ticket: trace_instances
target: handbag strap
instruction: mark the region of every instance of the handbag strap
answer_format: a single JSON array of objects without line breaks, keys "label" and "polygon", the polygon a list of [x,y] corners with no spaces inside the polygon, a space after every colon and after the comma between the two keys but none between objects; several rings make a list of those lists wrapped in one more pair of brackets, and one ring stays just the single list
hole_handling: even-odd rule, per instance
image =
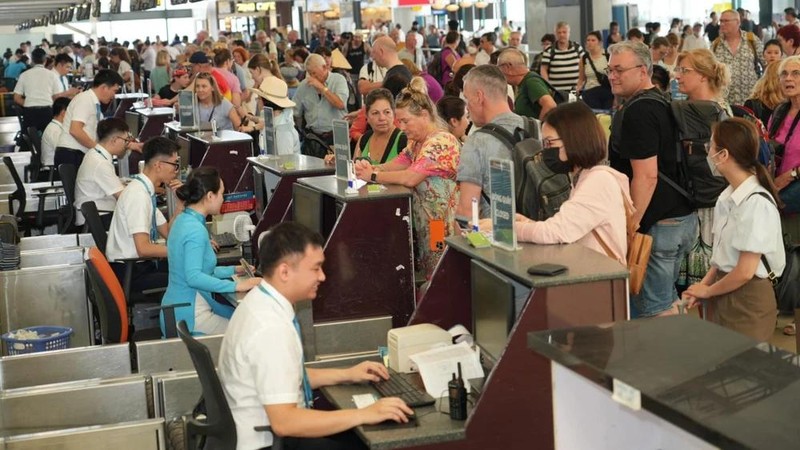
[{"label": "handbag strap", "polygon": [[[777,278],[778,278],[771,268],[764,253],[762,253],[760,259],[765,268],[767,272],[767,277],[774,286],[777,282]],[[768,199],[773,205],[777,207],[773,198],[768,194],[762,191],[758,191],[750,194],[745,200],[746,200],[755,195],[758,195]],[[799,112],[796,116],[800,116]],[[795,120],[795,124],[798,122]]]},{"label": "handbag strap", "polygon": [[589,63],[599,83],[601,76],[601,75],[594,64],[590,54],[588,53],[584,53],[584,57]]},{"label": "handbag strap", "polygon": [[[633,207],[627,200],[624,191],[620,188],[623,204],[625,208],[626,218],[626,234],[631,237],[638,228],[638,224],[631,224],[631,218],[633,215]],[[611,258],[616,260],[617,257],[595,229],[593,229],[592,234],[607,255]],[[629,241],[627,245],[631,245]]]}]

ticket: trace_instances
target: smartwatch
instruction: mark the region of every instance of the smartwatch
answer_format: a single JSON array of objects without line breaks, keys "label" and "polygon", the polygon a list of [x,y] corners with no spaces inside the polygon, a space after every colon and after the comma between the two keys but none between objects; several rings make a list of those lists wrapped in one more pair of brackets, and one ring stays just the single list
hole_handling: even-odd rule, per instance
[{"label": "smartwatch", "polygon": [[373,171],[370,177],[370,181],[374,183],[377,183],[376,176],[377,174],[378,173]]}]

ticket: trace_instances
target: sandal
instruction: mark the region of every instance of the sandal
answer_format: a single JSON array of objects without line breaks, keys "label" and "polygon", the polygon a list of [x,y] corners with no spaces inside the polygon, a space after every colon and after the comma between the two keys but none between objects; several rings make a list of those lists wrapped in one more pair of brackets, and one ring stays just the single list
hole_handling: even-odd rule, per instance
[{"label": "sandal", "polygon": [[786,325],[783,329],[783,334],[789,336],[795,336],[797,332],[796,328],[796,324],[794,321],[791,323]]}]

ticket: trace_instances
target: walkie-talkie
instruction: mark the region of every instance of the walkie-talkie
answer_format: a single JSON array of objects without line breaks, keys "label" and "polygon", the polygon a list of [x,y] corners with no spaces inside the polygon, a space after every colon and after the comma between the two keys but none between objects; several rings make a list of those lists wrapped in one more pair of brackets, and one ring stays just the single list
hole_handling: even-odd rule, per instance
[{"label": "walkie-talkie", "polygon": [[461,364],[459,361],[458,366],[458,379],[455,373],[452,374],[452,380],[448,383],[450,414],[450,418],[454,420],[466,420],[467,416],[467,395],[462,376]]}]

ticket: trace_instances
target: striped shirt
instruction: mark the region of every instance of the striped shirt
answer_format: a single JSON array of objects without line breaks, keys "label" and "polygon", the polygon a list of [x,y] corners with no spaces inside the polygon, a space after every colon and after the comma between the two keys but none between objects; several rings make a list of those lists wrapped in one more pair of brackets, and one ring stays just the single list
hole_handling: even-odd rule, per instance
[{"label": "striped shirt", "polygon": [[550,83],[558,90],[570,90],[575,89],[579,76],[579,62],[584,52],[581,46],[571,41],[567,50],[559,50],[556,43],[555,45],[543,53],[541,65],[548,65],[548,78]]}]

